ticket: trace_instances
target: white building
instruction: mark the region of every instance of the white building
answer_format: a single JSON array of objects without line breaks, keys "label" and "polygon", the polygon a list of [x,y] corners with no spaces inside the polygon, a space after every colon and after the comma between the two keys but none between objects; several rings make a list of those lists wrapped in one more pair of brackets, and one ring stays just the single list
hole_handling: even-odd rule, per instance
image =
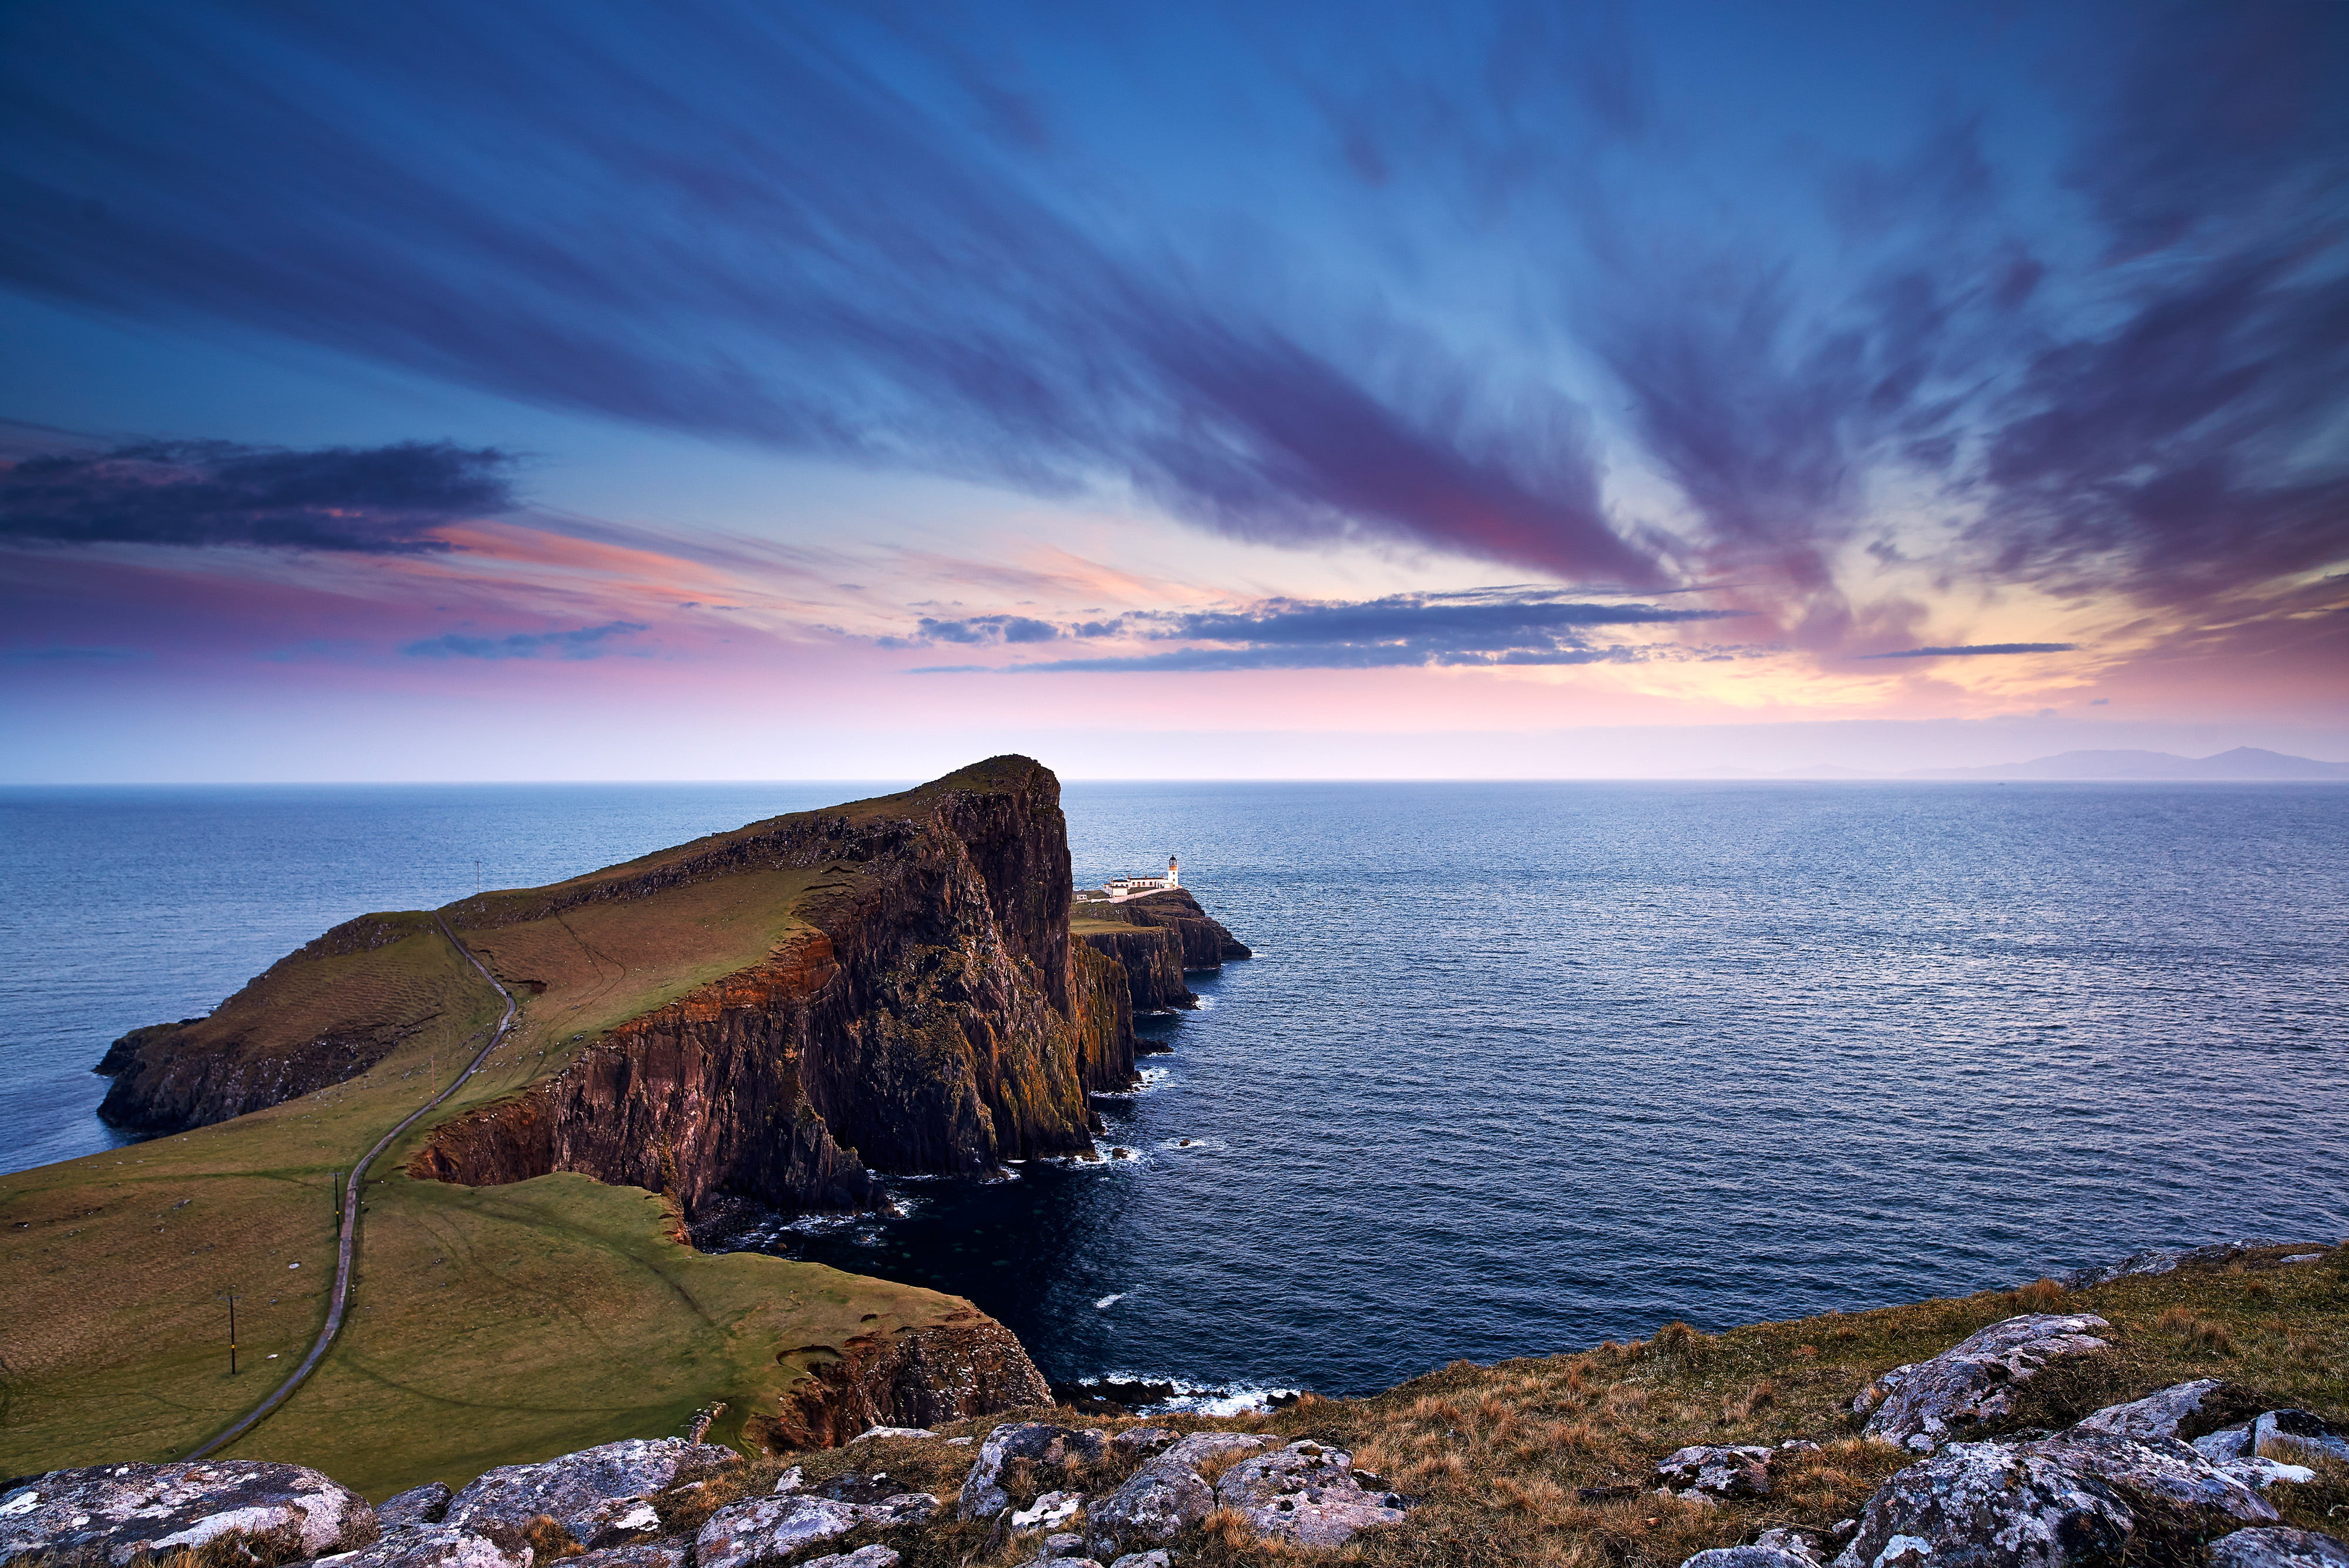
[{"label": "white building", "polygon": [[1104,884],[1104,890],[1112,901],[1144,895],[1180,887],[1178,860],[1171,855],[1164,876],[1148,876],[1114,878]]}]

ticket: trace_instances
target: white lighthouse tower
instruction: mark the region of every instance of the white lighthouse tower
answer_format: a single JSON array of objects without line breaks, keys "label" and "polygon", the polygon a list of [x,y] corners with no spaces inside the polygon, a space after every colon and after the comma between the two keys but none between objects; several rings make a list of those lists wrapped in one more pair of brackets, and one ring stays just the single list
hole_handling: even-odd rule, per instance
[{"label": "white lighthouse tower", "polygon": [[1164,884],[1167,888],[1180,888],[1178,861],[1171,852]]}]

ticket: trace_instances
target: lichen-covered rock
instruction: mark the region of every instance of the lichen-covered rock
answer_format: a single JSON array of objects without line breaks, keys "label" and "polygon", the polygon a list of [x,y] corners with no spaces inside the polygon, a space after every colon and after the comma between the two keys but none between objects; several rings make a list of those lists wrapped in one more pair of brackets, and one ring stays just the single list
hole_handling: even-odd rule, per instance
[{"label": "lichen-covered rock", "polygon": [[883,1438],[905,1438],[918,1439],[934,1438],[936,1434],[928,1428],[915,1427],[874,1426],[849,1439],[851,1444]]},{"label": "lichen-covered rock", "polygon": [[2177,1438],[2181,1425],[2212,1401],[2226,1386],[2220,1379],[2200,1379],[2168,1387],[2137,1400],[2106,1407],[2076,1422],[2071,1430],[2083,1433],[2103,1433],[2136,1438]]},{"label": "lichen-covered rock", "polygon": [[2134,1515],[2114,1489],[2101,1480],[2077,1474],[2050,1457],[1995,1443],[1955,1443],[1890,1478],[1868,1501],[1853,1539],[1836,1560],[1836,1568],[2116,1568],[2135,1526]]},{"label": "lichen-covered rock", "polygon": [[1178,1440],[1182,1434],[1172,1428],[1151,1426],[1142,1426],[1123,1430],[1113,1435],[1110,1440],[1113,1448],[1131,1452],[1165,1447]]},{"label": "lichen-covered rock", "polygon": [[2025,1445],[2030,1451],[2051,1458],[2076,1474],[2094,1478],[2116,1489],[2141,1513],[2148,1509],[2193,1521],[2193,1528],[2220,1528],[2224,1520],[2258,1523],[2276,1521],[2281,1516],[2252,1488],[2188,1445],[2172,1438],[2138,1439],[2075,1429],[2055,1438]]},{"label": "lichen-covered rock", "polygon": [[226,1534],[265,1537],[281,1543],[280,1557],[316,1556],[365,1546],[378,1533],[375,1513],[363,1498],[319,1472],[295,1465],[245,1460],[124,1464],[54,1471],[14,1484],[0,1498],[0,1563],[30,1552],[101,1555],[119,1565],[140,1552],[199,1547]]},{"label": "lichen-covered rock", "polygon": [[935,1500],[922,1493],[899,1494],[874,1505],[851,1502],[802,1493],[761,1496],[719,1510],[707,1521],[696,1540],[694,1555],[698,1568],[750,1568],[754,1564],[779,1563],[808,1546],[840,1536],[863,1526],[897,1527],[924,1521],[936,1507]]},{"label": "lichen-covered rock", "polygon": [[2310,1412],[2294,1408],[2264,1412],[2251,1423],[2251,1446],[2252,1453],[2281,1459],[2329,1459],[2349,1463],[2349,1433],[2344,1433]]},{"label": "lichen-covered rock", "polygon": [[668,1538],[607,1548],[561,1560],[564,1568],[685,1568],[689,1553],[689,1543],[682,1539]]},{"label": "lichen-covered rock", "polygon": [[2101,1317],[2085,1314],[2023,1314],[1990,1325],[1929,1361],[1899,1367],[1876,1378],[1854,1403],[1855,1413],[1872,1411],[1867,1425],[1868,1434],[1926,1454],[1967,1428],[2004,1417],[2013,1410],[2014,1386],[2034,1376],[2050,1360],[2102,1350],[2106,1343],[2090,1331],[2110,1327]]},{"label": "lichen-covered rock", "polygon": [[2292,1528],[2260,1528],[2241,1531],[2225,1537],[2211,1547],[2208,1559],[2210,1568],[2349,1568],[2349,1545],[2333,1536]]},{"label": "lichen-covered rock", "polygon": [[444,1483],[437,1480],[398,1493],[376,1508],[378,1526],[385,1531],[440,1521],[452,1495],[451,1489]]},{"label": "lichen-covered rock", "polygon": [[1121,1544],[1165,1541],[1203,1521],[1216,1505],[1216,1491],[1197,1474],[1197,1467],[1211,1457],[1226,1453],[1252,1453],[1278,1441],[1270,1436],[1213,1432],[1187,1436],[1143,1464],[1111,1496],[1087,1510],[1091,1527]]},{"label": "lichen-covered rock", "polygon": [[446,1524],[423,1524],[393,1530],[357,1552],[320,1560],[326,1568],[533,1568],[533,1548],[522,1543],[517,1533],[502,1526],[490,1527],[493,1534]]},{"label": "lichen-covered rock", "polygon": [[849,1553],[821,1556],[802,1564],[798,1568],[896,1568],[901,1560],[900,1554],[893,1549],[879,1543],[873,1543]]},{"label": "lichen-covered rock", "polygon": [[1764,1544],[1758,1542],[1748,1545],[1711,1549],[1694,1554],[1684,1560],[1681,1568],[1820,1568],[1818,1558],[1793,1545],[1778,1543]]},{"label": "lichen-covered rock", "polygon": [[1675,1492],[1699,1491],[1719,1497],[1759,1497],[1770,1494],[1769,1470],[1774,1450],[1763,1446],[1705,1446],[1680,1449],[1657,1465],[1656,1473],[1661,1485]]},{"label": "lichen-covered rock", "polygon": [[1031,1421],[1000,1424],[987,1436],[958,1494],[957,1512],[965,1520],[990,1518],[1010,1505],[1009,1494],[999,1483],[1004,1465],[1015,1459],[1025,1459],[1041,1466],[1063,1466],[1074,1460],[1092,1461],[1102,1454],[1106,1437],[1099,1428],[1074,1429],[1050,1423]]},{"label": "lichen-covered rock", "polygon": [[1340,1546],[1365,1528],[1401,1521],[1405,1514],[1403,1500],[1390,1492],[1368,1493],[1357,1480],[1350,1454],[1308,1439],[1293,1443],[1276,1452],[1244,1460],[1224,1473],[1216,1489],[1220,1504],[1243,1512],[1259,1535],[1285,1539],[1307,1547]]},{"label": "lichen-covered rock", "polygon": [[1171,1557],[1164,1549],[1154,1549],[1148,1552],[1128,1553],[1118,1557],[1109,1568],[1170,1568]]},{"label": "lichen-covered rock", "polygon": [[660,1533],[659,1521],[648,1500],[655,1494],[697,1474],[719,1470],[740,1461],[733,1450],[717,1445],[697,1445],[674,1438],[626,1439],[532,1464],[501,1467],[485,1473],[452,1496],[442,1515],[442,1522],[467,1527],[495,1523],[519,1528],[539,1515],[548,1515],[585,1546],[595,1548],[651,1538]]}]

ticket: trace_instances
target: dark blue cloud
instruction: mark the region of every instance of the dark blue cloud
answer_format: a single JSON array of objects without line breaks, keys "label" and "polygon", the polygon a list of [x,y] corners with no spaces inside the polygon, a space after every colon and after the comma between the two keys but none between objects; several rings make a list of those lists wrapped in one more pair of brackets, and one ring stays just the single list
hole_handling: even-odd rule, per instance
[{"label": "dark blue cloud", "polygon": [[[1123,672],[1578,664],[1644,657],[1642,651],[1622,646],[1591,647],[1585,636],[1587,628],[1699,622],[1730,618],[1736,612],[1568,600],[1523,588],[1402,596],[1357,603],[1274,599],[1238,611],[1132,613],[1115,621],[1071,627],[1064,635],[1085,638],[1112,636],[1223,645],[1145,654],[1081,657],[1003,666],[926,666],[916,674],[999,670],[1018,672]],[[925,636],[955,642],[1045,640],[1062,632],[1036,621],[1046,636],[1024,639],[986,637],[964,629],[1003,617],[969,623],[921,622]]]},{"label": "dark blue cloud", "polygon": [[434,659],[465,659],[498,660],[554,657],[569,659],[596,659],[616,650],[608,646],[610,639],[647,631],[645,624],[616,620],[598,626],[545,633],[516,633],[496,638],[449,634],[404,645],[399,650],[404,655]]},{"label": "dark blue cloud", "polygon": [[1021,644],[1051,640],[1063,635],[1053,624],[1035,618],[1008,615],[992,615],[957,619],[921,618],[916,641],[941,641],[968,645],[1006,643]]},{"label": "dark blue cloud", "polygon": [[875,464],[968,474],[1045,493],[1142,494],[1211,528],[1284,545],[1356,539],[1525,563],[1568,580],[1649,587],[1735,578],[1826,647],[1857,624],[1840,563],[1892,514],[1940,523],[1950,575],[2194,604],[2339,562],[2349,490],[2349,8],[2329,0],[2082,5],[1991,16],[1971,5],[1902,7],[1862,28],[1834,12],[1702,5],[1669,20],[1615,5],[1131,7],[1112,16],[1009,5],[978,15],[808,5],[292,7],[206,0],[100,7],[30,1],[9,9],[0,69],[0,282],[82,311],[267,330],[536,403]]},{"label": "dark blue cloud", "polygon": [[429,531],[450,523],[506,511],[515,504],[507,475],[512,460],[499,451],[416,441],[367,449],[338,447],[301,451],[249,447],[223,441],[160,441],[118,447],[107,452],[36,453],[0,465],[0,540],[255,547],[383,554],[430,553],[451,548]]},{"label": "dark blue cloud", "polygon": [[2072,643],[2038,642],[2018,642],[1995,644],[1925,647],[1892,651],[1854,656],[1860,659],[1878,659],[1934,658],[1961,656],[2026,654],[2074,651],[2079,646]]}]

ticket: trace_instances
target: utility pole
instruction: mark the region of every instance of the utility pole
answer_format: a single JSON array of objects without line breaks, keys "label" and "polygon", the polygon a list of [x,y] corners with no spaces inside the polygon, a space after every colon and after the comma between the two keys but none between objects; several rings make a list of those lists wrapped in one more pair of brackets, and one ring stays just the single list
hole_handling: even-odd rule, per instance
[{"label": "utility pole", "polygon": [[233,1290],[227,1293],[229,1314],[229,1356],[231,1376],[235,1376],[237,1372],[236,1356],[237,1347],[234,1307],[236,1299],[235,1293]]}]

